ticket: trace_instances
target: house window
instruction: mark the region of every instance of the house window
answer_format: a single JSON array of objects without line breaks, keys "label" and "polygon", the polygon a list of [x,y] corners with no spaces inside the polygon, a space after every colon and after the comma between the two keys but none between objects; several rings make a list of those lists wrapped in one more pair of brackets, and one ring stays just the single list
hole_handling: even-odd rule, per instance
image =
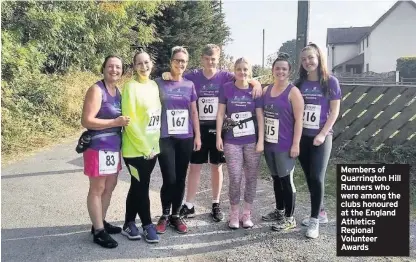
[{"label": "house window", "polygon": [[362,42],[362,51],[364,51],[364,39]]},{"label": "house window", "polygon": [[369,63],[367,63],[366,66],[366,72],[369,72]]},{"label": "house window", "polygon": [[368,35],[366,39],[367,43],[367,48],[369,45],[369,40]]}]

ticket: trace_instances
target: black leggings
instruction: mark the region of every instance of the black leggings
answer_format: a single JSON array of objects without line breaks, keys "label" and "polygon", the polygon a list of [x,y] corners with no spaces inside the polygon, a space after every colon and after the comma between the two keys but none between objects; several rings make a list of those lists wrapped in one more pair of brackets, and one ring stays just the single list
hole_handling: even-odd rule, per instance
[{"label": "black leggings", "polygon": [[309,190],[310,194],[311,202],[311,217],[318,218],[319,213],[321,208],[323,208],[324,188],[324,184],[325,176],[332,148],[332,135],[328,135],[323,143],[319,146],[314,146],[313,143],[314,137],[304,136],[301,137],[300,146],[300,151],[299,160],[305,175]]},{"label": "black leggings", "polygon": [[160,146],[161,152],[158,157],[161,171],[163,179],[163,183],[160,194],[162,206],[163,215],[169,215],[172,206],[172,215],[178,215],[184,195],[187,171],[193,148],[193,138],[181,139],[168,137],[160,139]]},{"label": "black leggings", "polygon": [[125,163],[130,173],[134,172],[133,168],[136,169],[139,176],[139,180],[132,176],[131,177],[131,183],[129,191],[127,196],[126,203],[125,223],[134,222],[137,214],[138,214],[142,223],[142,227],[148,225],[152,223],[151,218],[150,210],[149,187],[151,174],[155,166],[156,162],[156,157],[150,160],[146,160],[142,157],[138,157],[136,158],[124,158]]},{"label": "black leggings", "polygon": [[288,217],[292,217],[294,213],[296,198],[296,192],[294,186],[292,186],[294,180],[290,181],[292,176],[293,178],[293,174],[281,178],[274,176],[273,179],[273,184],[275,195],[276,204],[276,208],[279,210],[285,210],[285,216]]},{"label": "black leggings", "polygon": [[285,210],[285,217],[292,217],[294,212],[296,199],[296,190],[295,186],[293,182],[293,176],[295,164],[295,159],[291,158],[288,152],[265,152],[265,159],[273,179],[273,186],[275,195],[276,205],[277,210]]}]

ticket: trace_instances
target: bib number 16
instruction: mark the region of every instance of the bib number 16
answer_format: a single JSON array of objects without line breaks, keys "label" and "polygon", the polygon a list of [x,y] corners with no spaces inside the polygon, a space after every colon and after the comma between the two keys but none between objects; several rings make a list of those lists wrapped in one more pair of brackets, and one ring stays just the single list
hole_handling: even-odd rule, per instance
[{"label": "bib number 16", "polygon": [[320,118],[321,110],[321,105],[306,104],[303,116],[303,126],[304,128],[313,129],[319,129]]}]

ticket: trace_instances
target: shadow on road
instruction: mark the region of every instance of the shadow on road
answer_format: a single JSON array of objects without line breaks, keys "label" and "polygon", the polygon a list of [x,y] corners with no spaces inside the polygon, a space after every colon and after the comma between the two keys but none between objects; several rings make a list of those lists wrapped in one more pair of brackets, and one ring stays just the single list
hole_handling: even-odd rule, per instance
[{"label": "shadow on road", "polygon": [[[303,239],[303,235],[300,229],[287,234],[271,232],[269,227],[259,225],[258,228],[233,230],[228,229],[225,222],[216,224],[215,228],[211,225],[190,227],[188,234],[180,235],[170,229],[161,236],[161,242],[157,244],[149,244],[142,240],[138,241],[130,241],[120,234],[112,236],[119,242],[119,247],[112,250],[101,248],[92,242],[92,237],[89,231],[91,225],[78,225],[55,227],[21,228],[11,229],[2,229],[2,260],[9,261],[44,261],[48,259],[61,260],[95,260],[118,259],[157,258],[173,257],[194,255],[229,250],[241,246],[249,245],[273,238],[278,238],[283,241],[289,238],[296,238]],[[15,252],[18,246],[19,252]]]},{"label": "shadow on road", "polygon": [[52,175],[67,174],[74,173],[83,172],[83,169],[70,169],[72,170],[67,170],[49,171],[41,172],[29,173],[15,174],[11,175],[1,176],[1,180],[6,179],[18,178],[27,177],[39,176],[46,175]]}]

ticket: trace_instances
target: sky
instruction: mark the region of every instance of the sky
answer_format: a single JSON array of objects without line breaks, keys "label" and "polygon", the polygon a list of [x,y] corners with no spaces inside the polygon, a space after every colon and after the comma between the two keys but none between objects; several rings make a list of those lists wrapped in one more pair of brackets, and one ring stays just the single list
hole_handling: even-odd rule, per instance
[{"label": "sky", "polygon": [[[265,66],[267,66],[267,56],[277,51],[284,42],[296,38],[297,22],[297,0],[291,0],[282,1],[276,0],[262,1],[244,0],[222,0],[222,9],[225,14],[227,24],[231,30],[231,37],[233,41],[224,47],[224,53],[234,56],[234,60],[239,57],[244,56],[253,64],[262,64],[263,29],[265,29]],[[369,1],[333,1],[323,0],[321,1],[311,0],[310,4],[308,41],[314,42],[326,52],[326,40],[327,28],[347,27],[356,26],[371,26],[386,12],[397,2],[389,0]]]}]

